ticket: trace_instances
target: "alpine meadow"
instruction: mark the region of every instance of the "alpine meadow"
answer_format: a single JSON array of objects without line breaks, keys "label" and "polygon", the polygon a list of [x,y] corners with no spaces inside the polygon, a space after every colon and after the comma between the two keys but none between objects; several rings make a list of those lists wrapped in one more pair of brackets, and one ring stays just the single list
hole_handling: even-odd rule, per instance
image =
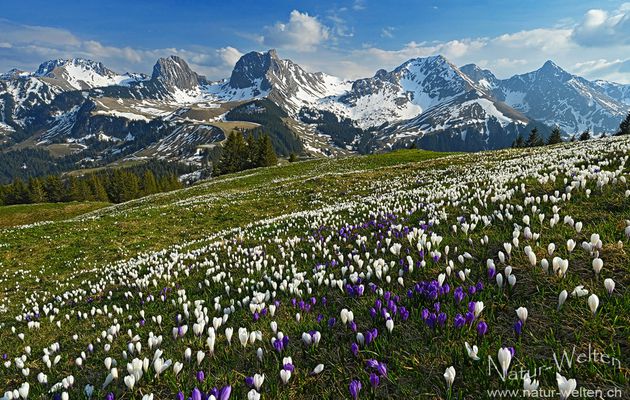
[{"label": "alpine meadow", "polygon": [[371,0],[244,2],[187,1],[83,2],[32,0],[4,5],[0,24],[0,80],[0,400],[53,399],[159,400],[298,399],[630,399],[630,106],[630,3],[552,0],[547,3],[439,1],[377,2]]}]

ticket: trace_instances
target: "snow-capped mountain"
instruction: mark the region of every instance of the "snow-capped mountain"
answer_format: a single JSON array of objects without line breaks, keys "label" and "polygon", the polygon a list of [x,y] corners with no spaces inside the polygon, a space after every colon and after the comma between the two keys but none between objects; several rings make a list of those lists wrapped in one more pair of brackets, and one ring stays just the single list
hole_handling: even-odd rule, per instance
[{"label": "snow-capped mountain", "polygon": [[293,61],[280,59],[274,49],[264,53],[251,52],[241,57],[235,66],[228,82],[220,87],[215,93],[220,98],[234,100],[267,97],[291,113],[296,114],[302,107],[316,105],[321,99],[343,94],[350,88],[351,83],[323,73],[309,73]]},{"label": "snow-capped mountain", "polygon": [[628,111],[628,105],[623,102],[624,94],[620,93],[614,97],[609,94],[615,91],[614,85],[592,82],[567,72],[551,61],[547,61],[540,69],[503,80],[497,79],[490,71],[481,69],[474,65],[465,66],[461,68],[477,84],[488,88],[496,99],[504,102],[511,107],[532,118],[551,126],[556,124],[568,135],[589,129],[597,133],[613,132],[617,129],[620,120]]},{"label": "snow-capped mountain", "polygon": [[32,76],[37,77],[68,90],[81,90],[118,85],[127,85],[132,82],[136,82],[136,78],[128,74],[118,74],[104,66],[101,62],[97,62],[90,60],[77,58],[73,59],[62,59],[52,60],[42,63],[37,70]]},{"label": "snow-capped mountain", "polygon": [[412,59],[392,71],[379,70],[373,77],[356,80],[347,92],[335,98],[325,98],[317,105],[321,108],[351,119],[356,122],[359,127],[366,129],[416,117],[437,104],[446,102],[469,91],[477,89],[469,78],[442,56]]},{"label": "snow-capped mountain", "polygon": [[0,75],[0,145],[5,151],[33,147],[61,151],[68,163],[84,165],[86,161],[105,163],[121,158],[153,156],[200,162],[204,153],[233,129],[268,131],[279,153],[299,152],[315,155],[329,155],[376,151],[415,144],[426,149],[475,151],[509,146],[518,134],[525,135],[535,126],[544,134],[554,125],[559,125],[568,136],[588,128],[596,133],[613,132],[630,108],[630,86],[603,81],[592,82],[567,72],[550,61],[536,71],[500,80],[492,72],[471,64],[458,68],[442,56],[411,59],[391,71],[379,70],[371,77],[349,81],[318,72],[310,72],[290,60],[281,59],[275,51],[245,53],[237,62],[229,78],[212,82],[196,72],[181,57],[173,56],[157,59],[150,76],[139,73],[117,73],[98,62],[84,59],[52,60],[41,64],[35,72],[27,72],[15,69]]},{"label": "snow-capped mountain", "polygon": [[593,82],[602,89],[602,91],[610,97],[626,105],[630,105],[630,85],[626,84],[621,84],[607,81],[603,80],[597,80]]}]

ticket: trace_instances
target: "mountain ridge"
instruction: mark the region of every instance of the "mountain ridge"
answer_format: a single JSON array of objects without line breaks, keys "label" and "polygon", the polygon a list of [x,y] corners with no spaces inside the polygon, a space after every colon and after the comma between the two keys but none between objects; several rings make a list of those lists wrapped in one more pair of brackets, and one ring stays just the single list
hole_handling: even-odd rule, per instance
[{"label": "mountain ridge", "polygon": [[[217,145],[231,128],[252,129],[257,126],[270,132],[278,150],[290,148],[314,156],[382,151],[414,144],[427,149],[475,151],[509,146],[518,135],[526,135],[535,125],[544,133],[557,124],[567,136],[588,128],[597,133],[612,133],[630,108],[630,86],[604,81],[589,81],[566,71],[550,60],[534,71],[499,80],[490,70],[471,64],[458,67],[441,55],[410,59],[390,71],[379,69],[373,76],[350,81],[319,72],[310,72],[291,60],[280,58],[276,50],[250,52],[240,57],[228,78],[212,82],[193,70],[185,60],[175,55],[158,59],[150,75],[128,72],[121,74],[106,67],[103,63],[79,58],[50,60],[41,64],[34,73],[15,69],[0,75],[0,144],[5,152],[24,147],[63,148],[64,154],[78,159],[77,164],[143,157],[173,158],[201,166],[207,147]],[[239,106],[236,122],[229,112]],[[272,103],[256,103],[264,99]],[[249,103],[258,105],[239,107]]]}]

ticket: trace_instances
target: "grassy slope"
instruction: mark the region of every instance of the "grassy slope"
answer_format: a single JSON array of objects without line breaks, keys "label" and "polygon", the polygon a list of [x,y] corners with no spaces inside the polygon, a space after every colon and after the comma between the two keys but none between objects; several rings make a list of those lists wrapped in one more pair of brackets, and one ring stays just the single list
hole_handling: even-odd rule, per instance
[{"label": "grassy slope", "polygon": [[[6,269],[4,274],[17,269],[28,270],[40,275],[43,282],[76,273],[78,264],[85,265],[101,264],[135,256],[140,252],[155,251],[183,242],[201,239],[221,230],[238,227],[263,219],[322,205],[324,200],[340,196],[357,196],[363,193],[363,183],[390,175],[396,166],[433,160],[426,167],[441,163],[440,158],[449,154],[414,150],[364,157],[355,157],[339,160],[316,160],[291,164],[280,167],[252,170],[211,180],[187,189],[155,195],[102,209],[86,216],[60,220],[43,211],[37,214],[44,220],[55,220],[55,222],[21,229],[8,229],[0,231],[0,241],[3,245],[0,262]],[[6,220],[0,219],[0,223],[15,225],[10,221],[18,216],[7,216]],[[27,223],[34,223],[38,218],[35,214]],[[3,213],[12,215],[10,206]],[[48,275],[45,271],[54,271],[54,276]],[[53,209],[62,205],[52,205]]]},{"label": "grassy slope", "polygon": [[35,204],[0,206],[0,228],[9,228],[18,226],[45,222],[66,220],[110,205],[110,203],[102,202],[85,202],[79,203],[74,202],[70,203],[55,203]]},{"label": "grassy slope", "polygon": [[[521,381],[502,384],[495,374],[487,376],[487,355],[496,356],[496,349],[505,345],[515,346],[517,356],[512,369],[553,366],[552,354],[575,346],[582,352],[590,345],[621,360],[621,370],[597,363],[576,364],[563,375],[578,378],[579,386],[623,388],[628,396],[630,301],[628,294],[630,256],[613,244],[623,237],[624,220],[630,219],[630,204],[620,187],[608,187],[587,197],[581,194],[561,209],[562,213],[584,223],[584,233],[579,235],[561,222],[553,230],[532,222],[532,228],[544,234],[543,248],[536,248],[539,260],[545,256],[545,243],[554,242],[560,247],[555,254],[571,260],[570,274],[564,281],[531,268],[521,251],[510,260],[519,281],[513,290],[500,291],[492,286],[472,298],[486,302],[483,318],[491,327],[488,335],[479,339],[474,330],[430,329],[420,322],[419,309],[414,309],[408,323],[397,322],[393,335],[387,335],[380,323],[378,343],[362,351],[358,362],[348,351],[354,334],[345,328],[327,329],[325,321],[344,307],[351,307],[361,331],[373,326],[367,313],[376,296],[369,294],[359,299],[347,299],[337,291],[326,293],[330,306],[303,315],[301,324],[294,322],[295,309],[283,305],[275,319],[292,339],[289,353],[299,368],[288,387],[282,388],[277,376],[279,360],[266,342],[264,348],[270,352],[263,363],[256,363],[252,348],[240,351],[236,331],[231,350],[222,342],[216,355],[204,367],[208,378],[204,384],[194,383],[195,367],[186,367],[177,380],[168,373],[160,380],[149,377],[132,397],[117,385],[118,398],[137,398],[148,389],[166,399],[180,387],[205,389],[230,382],[235,388],[235,398],[244,398],[243,377],[258,372],[267,372],[263,398],[346,398],[349,379],[356,378],[363,380],[363,397],[371,397],[363,360],[374,357],[386,362],[390,372],[374,395],[379,398],[446,398],[442,375],[446,366],[455,365],[457,372],[454,397],[482,399],[485,388],[522,387]],[[433,159],[442,155],[416,151],[407,151],[333,161],[321,160],[251,171],[214,180],[189,189],[160,195],[96,211],[91,216],[19,230],[6,230],[0,233],[5,281],[0,286],[5,296],[20,300],[20,292],[13,290],[14,281],[26,288],[47,288],[47,279],[61,279],[70,284],[90,276],[80,270],[183,242],[205,238],[224,229],[241,226],[257,220],[336,203],[336,199],[362,198],[379,189],[375,182],[399,179],[402,191],[418,187],[425,172],[441,170],[454,165],[493,164],[484,157],[455,156]],[[450,226],[437,226],[434,231],[445,236],[445,243],[476,256],[469,267],[475,280],[485,281],[485,259],[493,257],[511,237],[512,224],[495,222],[492,227],[475,231],[472,235],[450,234]],[[105,329],[112,323],[103,317],[64,324],[60,330],[46,323],[31,342],[46,344],[58,339],[64,348],[85,348],[91,338],[80,338],[78,347],[68,337],[75,332]],[[560,289],[571,290],[580,283],[600,295],[602,308],[597,318],[589,317],[585,299],[569,299],[560,313],[555,310]],[[594,279],[589,256],[578,250],[582,240],[588,240],[590,232],[599,232],[606,246],[601,251],[605,264],[603,276]],[[221,289],[198,289],[199,276],[177,280],[186,288],[189,299],[206,298],[209,302]],[[262,330],[268,338],[269,317],[256,323],[242,311],[230,317],[231,326]],[[191,338],[176,344],[167,339],[162,347],[170,359],[181,360],[182,345],[203,349],[203,340]],[[323,331],[322,343],[318,349],[305,351],[299,341],[300,333],[311,328]],[[517,306],[527,305],[530,315],[522,336],[516,339],[512,330]],[[561,178],[555,184],[527,181],[528,191],[540,195],[564,188]],[[160,303],[131,304],[131,314],[142,308],[149,315],[165,314],[168,319],[174,317]],[[463,340],[480,345],[481,363],[468,361],[463,350]],[[71,372],[85,385],[71,359],[64,359],[56,372],[57,380]],[[430,263],[425,270],[416,271],[415,280],[434,278],[445,266]],[[102,374],[102,354],[90,361],[81,374],[88,376]],[[616,293],[611,299],[602,294],[602,277],[613,277],[617,283]],[[1,348],[16,349],[23,344],[4,331],[0,336]],[[154,323],[142,329],[123,321],[123,332],[130,327],[145,338],[149,331],[161,331]],[[451,298],[443,300],[443,308],[450,316],[462,310]],[[543,372],[539,378],[545,388],[556,387],[553,372]],[[571,256],[562,246],[567,237],[574,237],[579,246]],[[308,376],[308,370],[321,361],[327,365],[324,373],[316,377]],[[126,345],[123,340],[112,352],[119,361],[119,371],[124,377],[124,363],[119,354]],[[4,375],[6,381],[16,385],[22,380],[16,373]],[[421,216],[411,216],[400,221],[413,227]],[[517,152],[493,153],[496,158],[519,157]],[[161,333],[168,337],[173,322],[169,320]],[[314,321],[318,311],[326,315],[322,325]],[[488,234],[491,245],[484,247],[477,243]],[[542,207],[548,219],[552,213],[548,204]],[[308,245],[295,250],[297,254],[311,250]],[[88,311],[91,305],[80,305],[75,309]],[[21,354],[19,350],[11,350],[11,358]],[[253,245],[258,241],[244,241],[242,246]],[[451,208],[453,218],[462,211]],[[399,292],[394,284],[383,286]],[[37,371],[42,366],[34,363],[32,368]],[[113,300],[124,301],[118,293]],[[104,375],[92,382],[102,383]],[[19,269],[30,271],[12,275]],[[458,285],[454,276],[448,282]],[[0,321],[9,322],[1,313]]]}]

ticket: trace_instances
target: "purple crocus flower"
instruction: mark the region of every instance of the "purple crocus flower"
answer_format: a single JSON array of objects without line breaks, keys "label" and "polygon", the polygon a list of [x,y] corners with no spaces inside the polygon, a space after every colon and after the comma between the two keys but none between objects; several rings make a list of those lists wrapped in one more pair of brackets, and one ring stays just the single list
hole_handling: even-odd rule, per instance
[{"label": "purple crocus flower", "polygon": [[462,288],[460,287],[459,287],[455,289],[454,294],[453,293],[456,302],[459,303],[462,301],[465,295],[465,294]]},{"label": "purple crocus flower", "polygon": [[358,399],[358,397],[359,393],[362,388],[362,386],[361,382],[357,380],[354,380],[350,382],[349,387],[349,391],[351,395],[351,396],[354,400]]},{"label": "purple crocus flower", "polygon": [[380,375],[381,376],[387,376],[387,367],[385,363],[378,363],[377,368],[376,366],[377,371]]},{"label": "purple crocus flower", "polygon": [[355,357],[358,356],[359,347],[357,343],[353,342],[351,345],[351,351],[354,355]]},{"label": "purple crocus flower", "polygon": [[254,387],[254,378],[250,376],[246,376],[248,377],[245,377],[245,382],[246,386],[251,388]]},{"label": "purple crocus flower", "polygon": [[[106,400],[115,400],[115,396],[114,393],[110,392],[106,395]],[[180,392],[182,396],[181,399],[183,400],[184,398],[184,396],[182,392]],[[179,398],[176,400],[180,400]]]},{"label": "purple crocus flower", "polygon": [[373,337],[370,331],[366,331],[364,335],[365,340],[365,344],[368,345],[372,342],[373,338]]},{"label": "purple crocus flower", "polygon": [[512,347],[508,347],[508,349],[510,352],[513,358],[515,355],[515,349]]},{"label": "purple crocus flower", "polygon": [[457,314],[454,319],[454,325],[456,328],[460,328],[464,326],[466,322],[465,318],[460,314]]},{"label": "purple crocus flower", "polygon": [[202,400],[202,395],[200,390],[196,387],[195,387],[192,392],[192,400]]},{"label": "purple crocus flower", "polygon": [[373,359],[369,359],[367,360],[366,361],[366,366],[367,368],[371,368],[373,369],[377,368],[377,367],[379,363],[377,360]]},{"label": "purple crocus flower", "polygon": [[477,325],[477,332],[479,336],[484,336],[487,332],[488,328],[487,324],[483,321],[480,321]]},{"label": "purple crocus flower", "polygon": [[475,318],[474,313],[470,311],[468,311],[465,315],[465,319],[467,324],[471,325]]},{"label": "purple crocus flower", "polygon": [[380,383],[380,379],[378,375],[374,373],[371,373],[369,378],[372,388],[374,388],[378,387]]},{"label": "purple crocus flower", "polygon": [[216,398],[219,400],[227,400],[230,398],[232,387],[229,385],[222,387],[219,392],[219,396]]},{"label": "purple crocus flower", "polygon": [[205,376],[204,371],[200,370],[201,371],[198,371],[196,375],[196,379],[200,382],[203,382],[205,380]]},{"label": "purple crocus flower", "polygon": [[405,307],[401,307],[399,311],[402,320],[405,321],[409,318],[409,312]]},{"label": "purple crocus flower", "polygon": [[522,332],[522,329],[523,325],[521,320],[518,320],[514,325],[514,330],[517,336],[520,336]]},{"label": "purple crocus flower", "polygon": [[328,325],[331,329],[335,324],[336,322],[336,318],[335,317],[331,317],[328,321]]},{"label": "purple crocus flower", "polygon": [[494,279],[494,278],[496,274],[496,270],[493,268],[489,268],[488,271],[488,279],[490,280]]},{"label": "purple crocus flower", "polygon": [[439,325],[442,327],[444,326],[447,319],[447,317],[446,313],[442,312],[438,315],[438,316],[437,320]]}]

